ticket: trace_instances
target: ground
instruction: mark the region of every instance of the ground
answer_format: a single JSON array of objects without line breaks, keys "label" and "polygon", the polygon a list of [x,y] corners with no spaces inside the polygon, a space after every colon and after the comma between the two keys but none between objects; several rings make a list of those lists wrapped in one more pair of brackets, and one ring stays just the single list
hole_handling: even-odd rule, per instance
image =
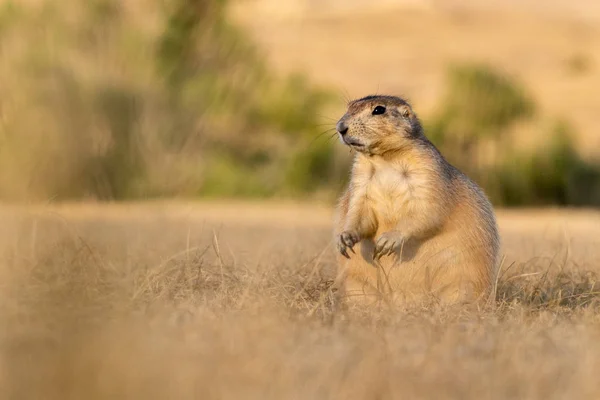
[{"label": "ground", "polygon": [[597,288],[600,213],[596,211],[534,210],[498,211],[505,257],[498,286],[498,303],[486,310],[442,309],[429,305],[414,309],[338,309],[329,283],[334,266],[331,239],[331,208],[325,205],[282,203],[170,203],[94,205],[2,206],[0,210],[0,317],[3,328],[0,335],[0,386],[8,398],[84,399],[117,398],[289,399],[444,398],[596,399],[600,392],[600,295]]}]

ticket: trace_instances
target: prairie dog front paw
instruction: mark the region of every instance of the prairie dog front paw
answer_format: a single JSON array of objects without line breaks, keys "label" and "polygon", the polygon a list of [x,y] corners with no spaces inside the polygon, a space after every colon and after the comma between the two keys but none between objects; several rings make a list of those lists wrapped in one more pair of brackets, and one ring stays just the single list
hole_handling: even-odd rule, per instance
[{"label": "prairie dog front paw", "polygon": [[344,257],[349,258],[350,257],[347,251],[349,249],[354,253],[353,246],[360,241],[360,237],[358,233],[353,230],[348,230],[350,231],[345,231],[340,234],[338,240],[337,246],[339,251]]},{"label": "prairie dog front paw", "polygon": [[400,232],[396,231],[390,231],[384,233],[377,238],[375,242],[375,247],[373,257],[374,260],[378,260],[382,257],[386,255],[390,255],[394,253],[397,249],[401,247],[404,242],[404,237]]}]

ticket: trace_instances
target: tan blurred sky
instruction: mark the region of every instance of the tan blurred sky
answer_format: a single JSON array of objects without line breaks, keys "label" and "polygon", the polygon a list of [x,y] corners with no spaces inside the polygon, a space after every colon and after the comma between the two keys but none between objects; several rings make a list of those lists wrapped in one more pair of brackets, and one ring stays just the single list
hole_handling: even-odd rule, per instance
[{"label": "tan blurred sky", "polygon": [[232,0],[236,5],[240,5],[245,12],[251,8],[258,10],[262,13],[280,17],[297,17],[301,14],[308,14],[347,13],[364,12],[368,10],[420,8],[421,9],[460,8],[477,9],[518,10],[563,17],[567,16],[587,20],[597,20],[600,16],[600,2],[596,0],[470,0],[323,0]]}]

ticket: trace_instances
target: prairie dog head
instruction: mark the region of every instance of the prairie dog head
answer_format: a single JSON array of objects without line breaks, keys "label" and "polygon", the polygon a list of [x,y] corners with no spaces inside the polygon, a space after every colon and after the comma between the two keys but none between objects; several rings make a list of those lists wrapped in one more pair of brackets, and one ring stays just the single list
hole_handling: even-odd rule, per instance
[{"label": "prairie dog head", "polygon": [[409,104],[401,98],[392,96],[369,96],[349,102],[347,111],[337,123],[336,129],[342,142],[359,152],[370,155],[380,155],[392,151],[397,151],[412,145],[412,141],[423,136],[421,125],[416,115]]}]

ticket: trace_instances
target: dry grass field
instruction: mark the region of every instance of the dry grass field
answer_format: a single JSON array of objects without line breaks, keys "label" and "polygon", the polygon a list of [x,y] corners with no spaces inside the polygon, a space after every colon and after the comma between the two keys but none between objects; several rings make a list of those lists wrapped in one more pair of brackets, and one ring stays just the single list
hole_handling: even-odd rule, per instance
[{"label": "dry grass field", "polygon": [[0,391],[4,399],[502,399],[597,399],[600,395],[600,290],[595,282],[600,271],[600,213],[592,211],[498,211],[505,257],[498,286],[497,304],[485,310],[442,309],[431,305],[415,309],[346,309],[338,307],[329,285],[333,269],[329,207],[301,204],[171,203],[142,204],[35,206],[1,206],[0,211]]}]

